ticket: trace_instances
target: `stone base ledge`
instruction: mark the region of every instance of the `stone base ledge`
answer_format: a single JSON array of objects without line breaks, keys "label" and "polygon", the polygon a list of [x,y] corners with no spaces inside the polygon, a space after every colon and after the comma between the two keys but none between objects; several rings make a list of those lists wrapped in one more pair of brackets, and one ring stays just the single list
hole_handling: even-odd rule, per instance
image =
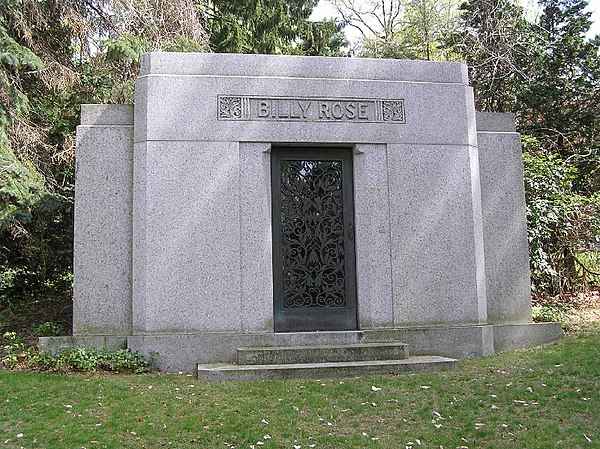
[{"label": "stone base ledge", "polygon": [[417,356],[441,356],[462,359],[484,356],[501,351],[535,346],[559,339],[562,335],[561,323],[524,323],[518,324],[484,325],[438,327],[419,327],[331,332],[257,333],[217,333],[111,336],[40,337],[40,348],[53,353],[64,348],[91,347],[107,347],[113,349],[128,348],[146,355],[155,354],[155,368],[164,371],[174,371],[195,372],[197,364],[226,363],[235,363],[237,348],[252,347],[326,345],[369,343],[403,342],[409,344],[409,354]]},{"label": "stone base ledge", "polygon": [[39,337],[39,347],[43,350],[54,354],[63,349],[90,348],[106,348],[112,350],[125,349],[128,347],[127,342],[128,336],[112,336],[93,335],[89,336],[71,336],[49,337]]},{"label": "stone base ledge", "polygon": [[532,347],[544,344],[559,339],[563,336],[562,327],[561,323],[526,323],[524,324],[512,324],[494,325],[494,347],[496,352]]}]

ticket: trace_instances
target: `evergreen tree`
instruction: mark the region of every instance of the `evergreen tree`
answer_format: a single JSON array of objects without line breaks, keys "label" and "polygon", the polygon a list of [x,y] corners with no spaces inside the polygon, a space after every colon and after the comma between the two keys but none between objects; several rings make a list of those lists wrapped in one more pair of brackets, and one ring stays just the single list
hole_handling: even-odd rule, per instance
[{"label": "evergreen tree", "polygon": [[194,0],[133,0],[126,2],[115,0],[92,0],[84,2],[65,0],[0,0],[0,245],[0,311],[8,302],[31,301],[40,296],[68,296],[72,277],[74,138],[81,103],[105,102],[109,103],[130,102],[140,54],[149,50],[206,49],[202,10]]},{"label": "evergreen tree", "polygon": [[590,270],[581,257],[591,250],[600,237],[599,149],[598,140],[600,133],[600,39],[585,38],[590,26],[590,14],[585,12],[588,3],[583,0],[541,0],[542,14],[536,23],[527,22],[518,3],[510,0],[471,0],[463,5],[461,33],[456,35],[453,43],[464,56],[468,64],[478,109],[499,112],[516,112],[519,131],[524,135],[527,204],[532,282],[537,292],[553,296],[571,292],[584,285]]},{"label": "evergreen tree", "polygon": [[579,171],[574,183],[575,187],[583,193],[592,194],[600,191],[600,35],[590,40],[586,36],[591,24],[589,12],[584,12],[588,4],[586,0],[542,0],[543,11],[536,29],[538,42],[528,81],[519,92],[517,110],[521,132],[533,135],[564,159],[568,159]]},{"label": "evergreen tree", "polygon": [[326,55],[339,55],[345,40],[341,33],[341,26],[331,21],[325,21],[309,23],[308,19],[319,0],[259,0],[251,2],[243,0],[209,0],[207,8],[207,20],[210,39],[210,47],[214,52],[223,53],[291,54]]}]

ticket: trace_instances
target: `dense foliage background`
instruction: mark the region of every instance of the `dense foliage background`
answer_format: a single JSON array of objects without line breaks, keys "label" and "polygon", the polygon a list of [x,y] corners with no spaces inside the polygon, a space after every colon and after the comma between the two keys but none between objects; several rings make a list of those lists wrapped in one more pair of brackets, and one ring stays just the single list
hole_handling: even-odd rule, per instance
[{"label": "dense foliage background", "polygon": [[[600,239],[600,37],[586,37],[591,23],[585,0],[539,0],[539,12],[534,18],[524,13],[519,2],[504,0],[471,0],[461,4],[456,0],[332,0],[342,20],[309,21],[317,0],[0,0],[0,328],[3,314],[19,309],[21,317],[42,308],[47,319],[61,323],[68,332],[71,291],[74,160],[74,137],[81,103],[108,103],[131,102],[140,55],[147,51],[200,51],[377,57],[467,61],[478,110],[515,113],[523,138],[533,291],[537,298],[553,297],[568,301],[571,295],[600,285],[599,263]],[[342,30],[356,28],[362,37],[351,46]],[[33,325],[37,317],[24,317]]]}]

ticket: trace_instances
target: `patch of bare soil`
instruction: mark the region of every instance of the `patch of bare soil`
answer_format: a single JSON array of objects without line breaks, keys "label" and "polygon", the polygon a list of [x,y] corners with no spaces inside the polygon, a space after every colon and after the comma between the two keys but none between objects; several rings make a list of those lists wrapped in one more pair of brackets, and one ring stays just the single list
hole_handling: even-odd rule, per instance
[{"label": "patch of bare soil", "polygon": [[0,330],[0,334],[6,331],[14,331],[22,335],[29,336],[36,326],[48,322],[54,322],[61,326],[63,330],[62,335],[70,335],[72,331],[72,311],[73,303],[70,295],[65,295],[64,297],[40,298],[31,299],[9,307],[2,312],[0,323],[2,326]]}]

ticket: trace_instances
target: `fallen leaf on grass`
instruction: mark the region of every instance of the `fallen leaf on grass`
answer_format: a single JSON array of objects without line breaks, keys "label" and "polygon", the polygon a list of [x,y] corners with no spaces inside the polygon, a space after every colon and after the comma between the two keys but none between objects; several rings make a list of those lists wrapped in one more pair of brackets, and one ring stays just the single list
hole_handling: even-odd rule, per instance
[{"label": "fallen leaf on grass", "polygon": [[478,430],[484,429],[485,425],[484,423],[475,423],[475,428]]}]

